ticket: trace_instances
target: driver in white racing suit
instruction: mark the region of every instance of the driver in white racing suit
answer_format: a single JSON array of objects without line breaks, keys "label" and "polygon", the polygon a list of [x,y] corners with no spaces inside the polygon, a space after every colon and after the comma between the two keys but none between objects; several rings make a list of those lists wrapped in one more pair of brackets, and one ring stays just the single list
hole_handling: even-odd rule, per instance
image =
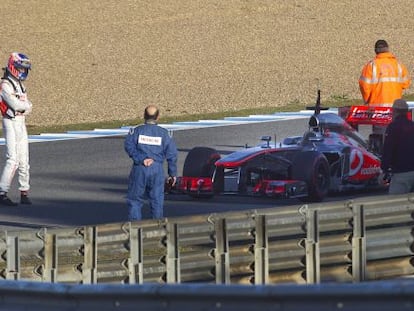
[{"label": "driver in white racing suit", "polygon": [[0,83],[0,109],[3,117],[2,119],[3,133],[6,145],[6,162],[0,180],[0,205],[13,206],[18,205],[7,196],[7,194],[16,171],[18,171],[18,178],[21,204],[30,204],[32,203],[28,196],[29,186],[29,148],[27,131],[24,117],[32,111],[32,103],[28,100],[26,89],[22,83],[26,79],[31,68],[31,61],[25,54],[15,52],[10,55],[8,63]]}]

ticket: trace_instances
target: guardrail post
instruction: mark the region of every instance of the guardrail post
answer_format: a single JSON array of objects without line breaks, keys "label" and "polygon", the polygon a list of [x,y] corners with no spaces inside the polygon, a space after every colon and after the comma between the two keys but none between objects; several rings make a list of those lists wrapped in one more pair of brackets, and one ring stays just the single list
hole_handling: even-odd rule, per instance
[{"label": "guardrail post", "polygon": [[129,222],[130,227],[129,232],[130,256],[128,260],[129,278],[129,284],[143,284],[144,280],[143,275],[143,228],[133,228]]},{"label": "guardrail post", "polygon": [[269,280],[269,258],[268,239],[268,235],[266,221],[266,215],[257,215],[255,219],[255,246],[254,250],[255,262],[254,269],[255,275],[254,282],[256,285],[261,284],[268,284]]},{"label": "guardrail post", "polygon": [[226,219],[219,219],[215,221],[215,237],[216,241],[215,258],[215,266],[216,284],[230,284],[230,265],[229,250],[227,231]]},{"label": "guardrail post", "polygon": [[19,280],[20,276],[20,256],[19,241],[19,237],[17,236],[7,236],[6,240],[7,254],[7,262],[6,279],[11,280]]},{"label": "guardrail post", "polygon": [[366,245],[365,220],[364,209],[363,205],[356,206],[352,205],[353,219],[353,226],[352,249],[352,276],[354,282],[360,282],[365,280],[366,276],[366,267],[367,263],[366,254]]},{"label": "guardrail post", "polygon": [[57,234],[50,234],[46,232],[47,229],[45,228],[44,248],[45,252],[44,257],[45,265],[43,275],[42,277],[44,282],[50,282],[55,283],[57,280],[58,257]]},{"label": "guardrail post", "polygon": [[167,273],[166,278],[167,283],[181,283],[180,274],[180,266],[179,247],[178,243],[179,239],[178,234],[178,225],[173,223],[166,223],[167,235],[167,248],[166,269]]},{"label": "guardrail post", "polygon": [[318,211],[307,208],[306,211],[306,215],[307,235],[305,243],[306,247],[306,282],[309,284],[313,284],[320,283],[320,257],[319,234],[319,230]]},{"label": "guardrail post", "polygon": [[97,231],[95,226],[88,226],[83,230],[85,230],[84,241],[84,265],[82,270],[83,278],[83,284],[93,284],[97,283]]}]

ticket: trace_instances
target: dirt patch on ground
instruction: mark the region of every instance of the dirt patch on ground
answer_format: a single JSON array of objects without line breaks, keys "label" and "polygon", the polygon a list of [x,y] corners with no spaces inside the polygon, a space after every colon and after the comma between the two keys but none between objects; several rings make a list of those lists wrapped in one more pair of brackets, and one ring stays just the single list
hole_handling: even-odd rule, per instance
[{"label": "dirt patch on ground", "polygon": [[236,110],[245,108],[278,106],[296,102],[308,104],[314,101],[319,80],[323,98],[359,98],[358,79],[363,64],[373,57],[373,43],[380,38],[386,39],[397,56],[412,71],[414,61],[413,18],[414,4],[412,0],[387,1],[317,0],[286,0],[282,1],[238,0],[217,1],[195,0],[191,1],[107,0],[51,0],[47,1],[29,0],[1,0],[0,5],[2,15],[0,61],[5,64],[10,51],[26,52],[33,60],[33,69],[26,84],[35,108],[27,123],[45,125],[131,119],[141,115],[145,104],[155,103],[160,106],[164,115],[175,115]]}]

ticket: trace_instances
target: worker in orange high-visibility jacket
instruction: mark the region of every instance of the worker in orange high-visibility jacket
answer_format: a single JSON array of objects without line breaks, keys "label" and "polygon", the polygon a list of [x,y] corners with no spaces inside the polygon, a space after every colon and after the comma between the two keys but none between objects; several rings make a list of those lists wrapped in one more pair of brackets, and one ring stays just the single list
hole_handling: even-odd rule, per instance
[{"label": "worker in orange high-visibility jacket", "polygon": [[411,81],[406,67],[400,62],[396,58],[389,50],[388,43],[384,40],[378,40],[375,44],[375,49],[376,57],[370,61],[363,67],[359,82],[360,90],[365,104],[379,106],[391,106],[396,99],[402,98],[403,90],[409,87]]}]

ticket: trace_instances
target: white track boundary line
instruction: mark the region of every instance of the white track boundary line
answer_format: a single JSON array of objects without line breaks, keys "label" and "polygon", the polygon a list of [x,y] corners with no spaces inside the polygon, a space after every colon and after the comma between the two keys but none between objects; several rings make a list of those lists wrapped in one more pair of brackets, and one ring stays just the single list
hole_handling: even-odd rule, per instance
[{"label": "white track boundary line", "polygon": [[[182,122],[175,122],[171,124],[158,124],[162,127],[170,131],[194,129],[206,127],[213,127],[240,124],[265,122],[274,121],[306,118],[313,114],[313,110],[302,110],[297,112],[283,112],[266,115],[252,115],[245,117],[227,117],[222,120],[205,120]],[[88,131],[69,131],[65,133],[42,133],[38,135],[29,135],[29,143],[45,142],[78,139],[126,135],[131,127],[131,125],[117,129],[96,129]],[[338,113],[338,108],[329,108],[331,109],[321,111],[321,113]],[[5,141],[4,138],[0,138],[0,145],[4,145]],[[414,102],[408,102],[410,108],[414,108]]]}]

